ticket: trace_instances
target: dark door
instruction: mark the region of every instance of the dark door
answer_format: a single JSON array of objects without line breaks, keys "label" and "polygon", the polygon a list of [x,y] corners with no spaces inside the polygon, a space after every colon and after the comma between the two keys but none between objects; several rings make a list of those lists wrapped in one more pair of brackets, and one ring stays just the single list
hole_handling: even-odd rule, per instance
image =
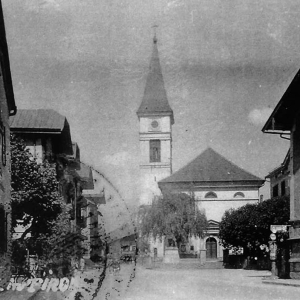
[{"label": "dark door", "polygon": [[216,259],[217,257],[217,242],[215,238],[211,237],[206,240],[206,258],[209,259]]}]

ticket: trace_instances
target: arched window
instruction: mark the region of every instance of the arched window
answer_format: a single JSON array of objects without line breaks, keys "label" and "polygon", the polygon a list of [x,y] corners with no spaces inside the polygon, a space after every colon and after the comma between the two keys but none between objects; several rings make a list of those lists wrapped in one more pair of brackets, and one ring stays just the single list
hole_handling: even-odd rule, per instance
[{"label": "arched window", "polygon": [[217,198],[217,194],[213,192],[208,192],[207,194],[206,192],[205,198]]},{"label": "arched window", "polygon": [[240,192],[236,192],[234,195],[234,198],[244,198],[245,197],[244,193]]}]

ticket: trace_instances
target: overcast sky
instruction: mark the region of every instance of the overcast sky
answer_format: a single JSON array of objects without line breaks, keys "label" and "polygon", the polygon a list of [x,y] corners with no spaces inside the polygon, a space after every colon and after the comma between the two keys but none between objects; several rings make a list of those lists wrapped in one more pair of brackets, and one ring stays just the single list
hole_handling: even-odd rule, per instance
[{"label": "overcast sky", "polygon": [[82,160],[106,174],[120,190],[128,203],[132,204],[137,198],[136,188],[139,150],[137,109],[142,99],[152,49],[153,25],[157,24],[158,49],[167,93],[170,105],[174,111],[175,123],[173,127],[173,170],[176,171],[198,155],[209,146],[241,167],[262,178],[282,162],[289,146],[289,142],[279,137],[262,133],[261,128],[300,67],[300,2],[296,0],[149,0],[2,0],[5,18],[16,104],[20,108],[52,108],[66,116],[70,124],[72,137],[80,145]]}]

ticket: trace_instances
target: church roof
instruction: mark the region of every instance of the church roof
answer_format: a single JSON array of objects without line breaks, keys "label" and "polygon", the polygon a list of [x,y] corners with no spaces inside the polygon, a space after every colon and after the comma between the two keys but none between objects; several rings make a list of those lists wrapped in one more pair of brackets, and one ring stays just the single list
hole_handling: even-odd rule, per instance
[{"label": "church roof", "polygon": [[228,182],[239,181],[256,182],[259,186],[265,181],[260,178],[251,174],[237,166],[210,148],[208,148],[192,161],[188,164],[167,178],[160,181],[159,183],[168,183],[191,182]]},{"label": "church roof", "polygon": [[153,50],[147,79],[143,97],[141,104],[137,112],[137,116],[162,115],[170,115],[171,117],[172,125],[174,122],[173,111],[170,106],[168,102],[167,95],[164,85],[163,77],[160,64],[158,51],[157,46],[157,40],[155,37],[153,40]]}]

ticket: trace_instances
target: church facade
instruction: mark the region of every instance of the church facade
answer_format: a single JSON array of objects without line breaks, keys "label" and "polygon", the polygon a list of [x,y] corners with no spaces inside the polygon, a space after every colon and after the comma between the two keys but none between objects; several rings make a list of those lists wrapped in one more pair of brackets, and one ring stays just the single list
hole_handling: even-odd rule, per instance
[{"label": "church facade", "polygon": [[[189,243],[180,247],[179,254],[185,254],[200,255],[201,251],[209,259],[220,259],[223,255],[223,250],[219,243],[219,224],[226,209],[239,207],[248,203],[255,203],[259,201],[259,188],[264,181],[233,164],[210,148],[206,150],[190,163],[173,174],[172,169],[172,126],[174,122],[174,115],[168,101],[158,54],[156,37],[154,37],[152,54],[148,76],[142,101],[137,113],[139,120],[140,168],[140,185],[141,189],[140,200],[140,205],[151,205],[153,197],[163,194],[167,189],[176,192],[192,193],[195,195],[196,203],[200,210],[204,210],[210,225],[204,239],[192,238]],[[150,243],[150,250],[154,256],[163,257],[167,248],[175,245],[168,245],[168,241],[156,241]]]},{"label": "church facade", "polygon": [[163,193],[170,190],[176,192],[193,193],[196,203],[199,209],[205,212],[209,225],[207,230],[204,239],[192,238],[187,245],[182,245],[182,249],[179,249],[180,253],[185,253],[198,254],[204,250],[206,259],[221,259],[223,256],[223,249],[218,238],[219,232],[219,224],[225,211],[232,208],[238,208],[246,204],[258,203],[259,199],[259,187],[261,187],[264,181],[237,166],[215,151],[211,148],[208,148],[188,164],[170,176],[160,181],[158,184]]}]

